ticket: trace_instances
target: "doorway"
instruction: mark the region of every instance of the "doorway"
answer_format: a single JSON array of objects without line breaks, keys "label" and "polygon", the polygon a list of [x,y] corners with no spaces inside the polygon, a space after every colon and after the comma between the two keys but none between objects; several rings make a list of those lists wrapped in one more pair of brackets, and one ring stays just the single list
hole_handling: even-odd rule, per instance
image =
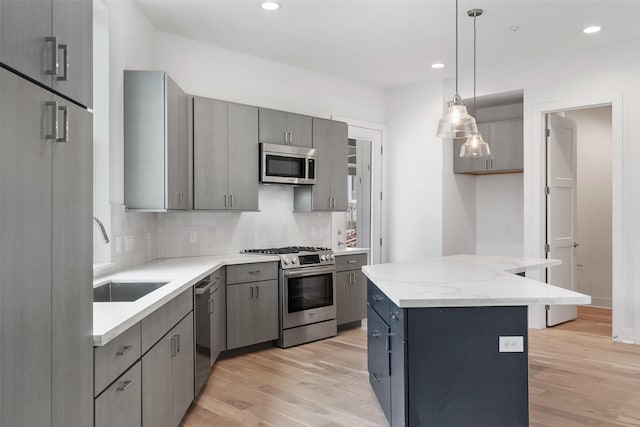
[{"label": "doorway", "polygon": [[[574,109],[547,114],[546,161],[546,250],[548,258],[561,258],[564,264],[547,271],[547,282],[559,286],[589,295],[593,298],[591,306],[611,311],[612,305],[612,144],[613,139],[612,106],[603,106]],[[587,310],[577,310],[575,306],[551,306],[547,312],[547,326],[553,326],[573,319]]]},{"label": "doorway", "polygon": [[372,141],[350,138],[348,142],[348,206],[345,241],[346,247],[354,247],[371,248],[371,163]]}]

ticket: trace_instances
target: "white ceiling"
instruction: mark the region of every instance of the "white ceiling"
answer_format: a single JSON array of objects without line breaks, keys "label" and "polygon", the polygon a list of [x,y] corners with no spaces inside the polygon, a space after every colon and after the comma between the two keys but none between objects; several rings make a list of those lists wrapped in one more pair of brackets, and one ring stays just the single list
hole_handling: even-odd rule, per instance
[{"label": "white ceiling", "polygon": [[[314,71],[377,87],[385,88],[454,74],[454,32],[455,1],[449,0],[280,0],[282,8],[274,13],[261,9],[259,0],[136,0],[152,23],[160,30]],[[485,13],[478,20],[478,67],[488,64],[506,64],[531,59],[541,59],[640,38],[640,0],[613,1],[495,0],[460,0],[460,67],[469,67],[472,63],[472,20],[465,12],[472,8],[483,8]],[[583,35],[582,30],[587,25],[600,25],[603,29],[599,34]],[[429,65],[434,62],[444,62],[448,66],[442,70],[432,70]],[[518,25],[521,29],[513,33],[509,27]]]}]

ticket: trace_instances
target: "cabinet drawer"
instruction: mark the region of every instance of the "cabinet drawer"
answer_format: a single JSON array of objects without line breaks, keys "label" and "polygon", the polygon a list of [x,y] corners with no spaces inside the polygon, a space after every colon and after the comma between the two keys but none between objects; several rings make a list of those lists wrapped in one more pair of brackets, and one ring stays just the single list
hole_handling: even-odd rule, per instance
[{"label": "cabinet drawer", "polygon": [[185,291],[152,313],[141,321],[141,342],[142,354],[146,353],[154,344],[174,326],[187,314],[193,309],[193,289],[190,288]]},{"label": "cabinet drawer", "polygon": [[369,279],[367,282],[367,302],[377,313],[381,317],[387,321],[389,316],[389,306],[390,302],[386,295],[379,290]]},{"label": "cabinet drawer", "polygon": [[360,270],[362,266],[367,264],[367,254],[356,254],[352,255],[344,255],[336,256],[336,270],[337,272],[349,270]]},{"label": "cabinet drawer", "polygon": [[277,279],[278,273],[278,267],[276,262],[266,262],[262,263],[256,263],[227,266],[227,285],[269,280]]},{"label": "cabinet drawer", "polygon": [[123,427],[140,427],[142,422],[142,412],[141,401],[142,397],[141,376],[141,362],[138,361],[98,397],[95,400],[95,427],[110,427],[114,426]]},{"label": "cabinet drawer", "polygon": [[406,340],[406,309],[402,309],[397,306],[391,301],[389,301],[388,323],[392,331],[399,335],[402,340]]},{"label": "cabinet drawer", "polygon": [[115,379],[120,375],[141,356],[141,330],[140,323],[136,324],[115,338],[104,346],[94,348],[94,397],[100,393]]}]

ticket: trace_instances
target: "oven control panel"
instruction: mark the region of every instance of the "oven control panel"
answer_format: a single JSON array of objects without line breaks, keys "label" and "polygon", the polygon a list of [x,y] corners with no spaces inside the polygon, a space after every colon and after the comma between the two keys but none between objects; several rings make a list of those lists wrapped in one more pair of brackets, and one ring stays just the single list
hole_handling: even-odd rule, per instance
[{"label": "oven control panel", "polygon": [[335,255],[330,251],[323,251],[314,253],[306,252],[301,252],[293,254],[288,254],[280,255],[281,259],[281,268],[286,269],[311,267],[316,266],[332,265],[335,264]]}]

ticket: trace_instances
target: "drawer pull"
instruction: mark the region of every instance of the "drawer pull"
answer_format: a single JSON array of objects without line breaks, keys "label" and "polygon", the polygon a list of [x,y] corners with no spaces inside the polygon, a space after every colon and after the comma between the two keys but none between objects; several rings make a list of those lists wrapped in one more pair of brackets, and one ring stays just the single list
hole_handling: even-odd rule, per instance
[{"label": "drawer pull", "polygon": [[399,320],[399,319],[398,315],[394,312],[390,312],[390,315],[392,320],[397,320],[395,321]]},{"label": "drawer pull", "polygon": [[376,338],[381,336],[382,335],[379,331],[375,330],[372,333],[372,337],[375,337]]},{"label": "drawer pull", "polygon": [[372,297],[371,297],[374,302],[378,302],[383,300],[382,296],[378,295],[372,295]]},{"label": "drawer pull", "polygon": [[125,346],[115,354],[118,356],[123,356],[133,349],[133,346],[132,346],[129,345]]},{"label": "drawer pull", "polygon": [[130,380],[126,380],[118,387],[117,387],[116,391],[119,392],[125,391],[131,384],[134,381]]},{"label": "drawer pull", "polygon": [[374,381],[379,382],[381,380],[381,376],[377,373],[373,373],[372,376],[374,380]]},{"label": "drawer pull", "polygon": [[346,262],[349,264],[354,264],[358,261],[354,260],[350,260]]},{"label": "drawer pull", "polygon": [[252,270],[247,272],[250,274],[259,274],[260,272],[260,270]]}]

